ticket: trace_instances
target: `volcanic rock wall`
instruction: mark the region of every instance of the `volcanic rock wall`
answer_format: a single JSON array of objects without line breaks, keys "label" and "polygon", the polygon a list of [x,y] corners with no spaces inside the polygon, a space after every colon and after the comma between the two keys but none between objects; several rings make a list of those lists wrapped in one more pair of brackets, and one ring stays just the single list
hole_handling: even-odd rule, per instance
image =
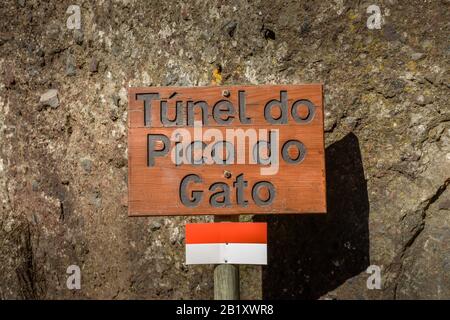
[{"label": "volcanic rock wall", "polygon": [[[241,267],[241,298],[332,298],[341,299],[374,298],[396,299],[425,298],[450,299],[450,176],[449,37],[450,1],[391,0],[349,1],[173,1],[1,0],[0,11],[0,298],[93,298],[184,299],[213,298],[213,267],[184,265],[184,222],[212,220],[208,218],[127,218],[127,86],[198,86],[212,84],[275,84],[324,83],[328,208],[327,216],[304,215],[259,217],[253,220],[269,221],[269,263],[268,267]],[[68,290],[66,283],[69,265],[79,265],[81,272],[81,290]],[[381,289],[367,289],[368,265],[377,265],[381,271]],[[382,18],[380,29],[368,29],[368,6],[378,5]],[[73,14],[72,5],[80,6],[81,29],[77,29]]]}]

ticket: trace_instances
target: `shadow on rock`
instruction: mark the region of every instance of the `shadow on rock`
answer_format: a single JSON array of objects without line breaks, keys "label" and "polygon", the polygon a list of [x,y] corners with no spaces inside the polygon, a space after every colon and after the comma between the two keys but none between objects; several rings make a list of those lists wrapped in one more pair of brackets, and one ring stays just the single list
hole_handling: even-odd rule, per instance
[{"label": "shadow on rock", "polygon": [[272,215],[256,218],[268,221],[268,265],[263,268],[263,299],[316,299],[339,286],[348,279],[364,271],[369,264],[369,245],[368,222],[369,206],[367,189],[357,136],[351,133],[339,141],[329,146],[326,151],[327,204],[328,210],[326,215],[317,214],[295,215]]}]

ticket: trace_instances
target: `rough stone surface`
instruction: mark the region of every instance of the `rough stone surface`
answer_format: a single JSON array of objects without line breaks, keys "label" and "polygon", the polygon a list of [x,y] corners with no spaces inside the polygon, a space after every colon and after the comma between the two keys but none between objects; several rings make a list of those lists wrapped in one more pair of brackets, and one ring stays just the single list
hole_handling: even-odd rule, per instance
[{"label": "rough stone surface", "polygon": [[53,89],[49,90],[41,95],[39,103],[43,106],[49,106],[52,108],[56,108],[59,106],[58,91],[59,90]]},{"label": "rough stone surface", "polygon": [[[211,217],[195,218],[128,218],[126,204],[127,184],[126,87],[174,85],[183,86],[209,85],[212,80],[225,84],[324,83],[328,206],[328,215],[271,216],[254,219],[269,221],[269,263],[267,267],[241,267],[242,298],[306,298],[313,299],[402,298],[450,298],[450,221],[449,200],[450,164],[449,49],[448,42],[450,14],[449,1],[378,1],[384,20],[380,30],[368,30],[366,9],[373,1],[197,1],[193,2],[159,1],[150,5],[140,1],[80,1],[82,30],[75,32],[66,28],[67,9],[74,1],[3,0],[0,4],[0,177],[0,298],[101,298],[176,299],[213,298],[213,267],[184,265],[184,222],[211,221]],[[80,265],[82,276],[82,290],[66,289],[67,266]],[[367,267],[372,264],[381,266],[382,289],[367,290]],[[38,108],[40,97],[51,88],[58,89],[59,108]],[[66,75],[69,55],[74,74]]]}]

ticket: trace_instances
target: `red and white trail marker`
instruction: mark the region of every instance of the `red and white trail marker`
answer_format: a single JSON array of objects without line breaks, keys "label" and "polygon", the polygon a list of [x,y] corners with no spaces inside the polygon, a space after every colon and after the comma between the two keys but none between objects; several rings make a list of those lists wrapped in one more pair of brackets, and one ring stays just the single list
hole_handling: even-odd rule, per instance
[{"label": "red and white trail marker", "polygon": [[186,224],[186,264],[244,264],[267,265],[267,223],[261,223],[219,222],[221,223],[204,223]]}]

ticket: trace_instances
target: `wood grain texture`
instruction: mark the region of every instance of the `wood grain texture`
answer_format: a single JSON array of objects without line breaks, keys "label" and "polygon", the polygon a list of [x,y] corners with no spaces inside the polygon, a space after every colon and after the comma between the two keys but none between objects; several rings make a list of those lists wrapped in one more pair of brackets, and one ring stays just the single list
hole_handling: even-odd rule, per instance
[{"label": "wood grain texture", "polygon": [[235,265],[227,264],[222,264],[216,266],[214,270],[214,300],[240,300],[240,291],[239,270],[239,266]]},{"label": "wood grain texture", "polygon": [[[130,216],[163,215],[193,215],[212,214],[216,215],[298,213],[326,213],[326,205],[322,85],[317,84],[309,85],[285,85],[206,87],[167,87],[129,88],[128,139],[128,168],[129,172],[128,183],[128,207]],[[214,128],[225,134],[226,129],[279,129],[280,147],[287,141],[293,139],[301,141],[307,150],[304,160],[298,164],[289,164],[282,160],[280,150],[279,171],[274,175],[261,175],[261,164],[203,165],[182,164],[177,166],[171,161],[170,152],[167,156],[155,158],[155,166],[149,167],[147,163],[147,138],[149,134],[163,134],[170,138],[172,133],[177,127],[163,127],[160,118],[160,107],[158,99],[151,104],[151,126],[144,126],[144,102],[136,99],[136,94],[159,93],[159,99],[168,99],[169,117],[175,117],[175,101],[202,100],[208,103],[208,126],[204,126],[203,130]],[[280,91],[287,91],[289,108],[297,99],[308,99],[315,105],[315,115],[311,122],[304,124],[296,123],[289,113],[288,124],[276,125],[269,124],[264,117],[264,107],[268,101],[280,98]],[[188,191],[203,190],[203,200],[195,207],[187,207],[181,202],[179,189],[181,181],[187,174],[196,174],[203,180],[201,184],[190,184]],[[252,199],[252,186],[259,181],[268,181],[274,185],[276,193],[273,203],[266,206],[258,206]],[[212,107],[217,100],[227,99],[236,107],[232,125],[219,125],[213,120]],[[209,199],[212,192],[207,189],[215,182],[224,182],[230,186],[231,207],[214,207],[210,205]],[[249,186],[243,191],[248,204],[245,208],[236,204],[236,192],[232,185],[236,177],[242,173]],[[237,91],[246,90],[246,115],[252,119],[252,124],[243,124],[239,121]],[[231,94],[226,99],[222,94],[225,89]],[[231,173],[230,179],[224,176],[225,169]],[[250,155],[247,145],[245,150],[246,160]],[[182,126],[192,133],[193,127]],[[171,140],[170,149],[174,147],[175,141]],[[201,119],[201,114],[196,114],[197,119]]]}]

